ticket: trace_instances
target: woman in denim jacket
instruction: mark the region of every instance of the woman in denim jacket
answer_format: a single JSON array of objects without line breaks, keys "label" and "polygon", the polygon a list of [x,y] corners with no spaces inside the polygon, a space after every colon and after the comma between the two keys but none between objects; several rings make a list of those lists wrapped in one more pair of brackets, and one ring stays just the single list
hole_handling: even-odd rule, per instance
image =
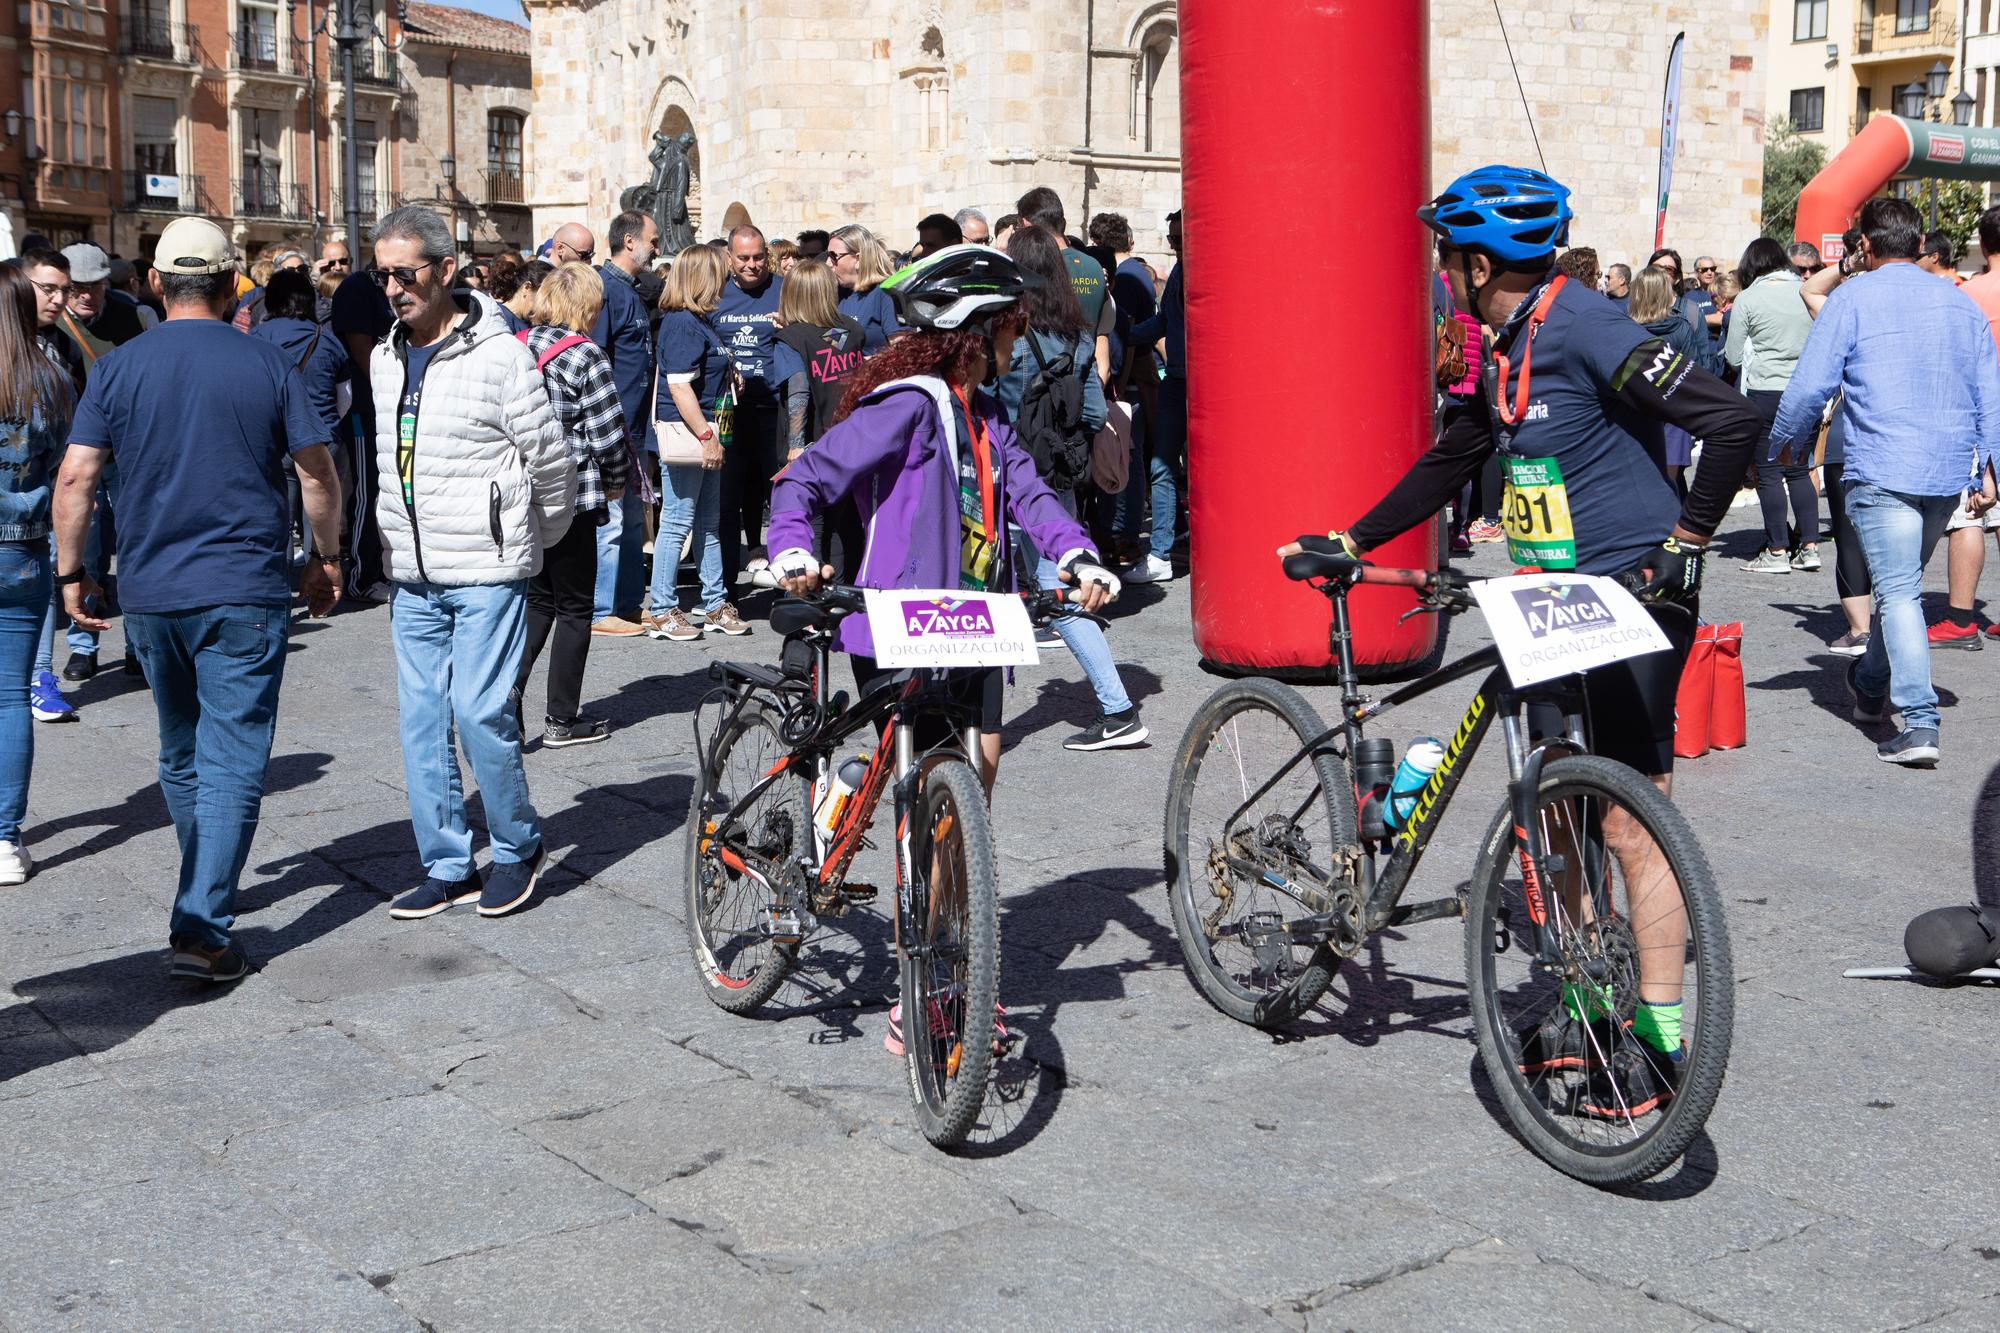
[{"label": "woman in denim jacket", "polygon": [[37,307],[34,289],[18,266],[0,266],[0,885],[21,885],[31,873],[31,858],[20,842],[34,748],[29,705],[29,680],[42,625],[51,598],[50,515],[51,480],[61,457],[73,405],[71,384],[36,347]]}]

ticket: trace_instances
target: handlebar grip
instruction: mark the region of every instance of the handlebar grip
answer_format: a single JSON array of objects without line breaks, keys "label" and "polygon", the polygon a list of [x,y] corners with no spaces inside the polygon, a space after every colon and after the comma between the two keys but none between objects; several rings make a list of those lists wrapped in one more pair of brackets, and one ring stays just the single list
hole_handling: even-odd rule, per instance
[{"label": "handlebar grip", "polygon": [[1359,571],[1356,581],[1360,583],[1411,588],[1421,590],[1429,588],[1437,578],[1431,572],[1421,570],[1385,568],[1365,564]]}]

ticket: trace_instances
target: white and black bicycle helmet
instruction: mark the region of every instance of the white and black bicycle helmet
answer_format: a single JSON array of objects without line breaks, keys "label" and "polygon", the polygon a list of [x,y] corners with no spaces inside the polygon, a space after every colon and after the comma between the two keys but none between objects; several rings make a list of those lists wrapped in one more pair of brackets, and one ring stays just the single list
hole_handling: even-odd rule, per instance
[{"label": "white and black bicycle helmet", "polygon": [[902,321],[912,329],[944,331],[982,327],[988,319],[1013,307],[1030,286],[1039,285],[1038,277],[1023,270],[1004,252],[985,246],[962,244],[937,251],[902,268],[883,281],[881,286],[890,292]]}]

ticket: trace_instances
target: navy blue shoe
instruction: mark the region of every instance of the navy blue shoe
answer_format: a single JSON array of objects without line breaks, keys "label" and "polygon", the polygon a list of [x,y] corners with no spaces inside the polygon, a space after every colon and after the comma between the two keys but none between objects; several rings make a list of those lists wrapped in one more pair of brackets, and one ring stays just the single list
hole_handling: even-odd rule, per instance
[{"label": "navy blue shoe", "polygon": [[1852,715],[1855,720],[1870,723],[1882,722],[1886,716],[1887,702],[1886,695],[1874,694],[1863,690],[1858,681],[1858,670],[1860,663],[1858,659],[1849,663],[1846,672],[1846,682],[1853,701]]},{"label": "navy blue shoe", "polygon": [[442,912],[454,905],[479,901],[481,894],[481,883],[476,873],[454,882],[431,878],[399,899],[391,906],[389,914],[392,918],[408,920],[425,918]]},{"label": "navy blue shoe", "polygon": [[518,909],[530,899],[546,860],[545,846],[538,846],[530,859],[524,862],[506,863],[495,862],[488,868],[483,892],[479,896],[478,914],[484,917],[498,917]]}]

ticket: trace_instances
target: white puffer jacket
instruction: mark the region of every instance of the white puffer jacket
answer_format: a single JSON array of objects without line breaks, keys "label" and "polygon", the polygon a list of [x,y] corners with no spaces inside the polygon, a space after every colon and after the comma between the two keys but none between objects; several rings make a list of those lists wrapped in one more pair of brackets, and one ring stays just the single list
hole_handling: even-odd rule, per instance
[{"label": "white puffer jacket", "polygon": [[574,513],[575,471],[532,353],[513,336],[495,305],[476,293],[458,292],[462,317],[431,358],[422,383],[413,444],[406,459],[399,459],[399,415],[406,375],[404,326],[399,322],[371,355],[370,380],[374,396],[379,490],[376,505],[387,580],[400,583],[426,582],[454,586],[494,585],[526,579],[540,570],[544,550],[563,536]]}]

